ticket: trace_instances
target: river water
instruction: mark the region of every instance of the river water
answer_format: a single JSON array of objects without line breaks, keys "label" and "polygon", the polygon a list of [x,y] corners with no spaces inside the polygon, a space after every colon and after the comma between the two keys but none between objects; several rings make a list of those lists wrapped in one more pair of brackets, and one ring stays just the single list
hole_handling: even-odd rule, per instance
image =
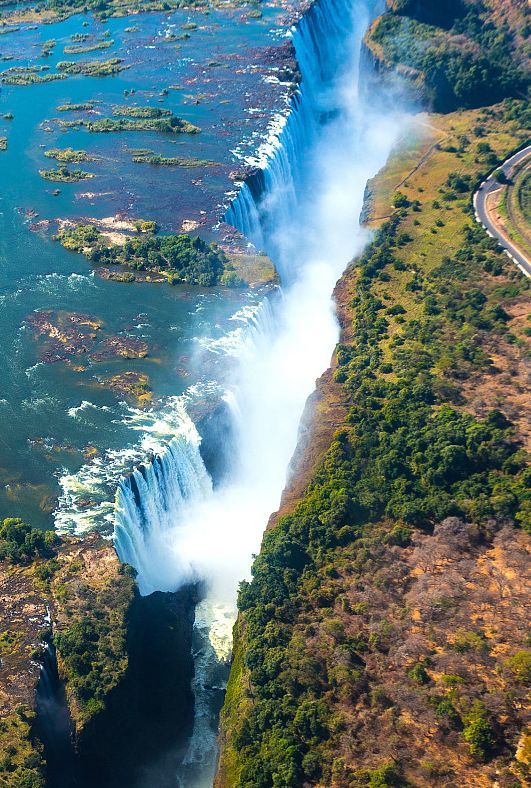
[{"label": "river water", "polygon": [[[141,283],[125,284],[99,279],[83,257],[69,252],[52,240],[56,219],[102,218],[116,216],[157,220],[163,232],[177,232],[190,221],[205,238],[220,240],[214,229],[234,185],[228,174],[252,153],[274,115],[286,105],[287,86],[279,82],[277,65],[269,49],[284,44],[279,8],[266,7],[260,20],[241,10],[141,15],[99,22],[90,15],[77,15],[59,23],[39,26],[21,25],[20,30],[0,35],[0,69],[30,65],[55,71],[56,62],[121,58],[128,69],[113,77],[98,78],[79,76],[44,84],[0,87],[0,136],[8,136],[8,148],[0,155],[0,319],[2,384],[0,392],[0,514],[23,517],[36,525],[70,531],[102,526],[111,532],[114,494],[121,474],[174,436],[173,400],[194,385],[199,398],[205,382],[219,378],[225,347],[237,342],[236,328],[245,323],[248,307],[260,299],[256,293],[215,291]],[[68,322],[70,312],[101,321],[100,341],[115,337],[140,340],[147,344],[147,357],[138,359],[106,358],[95,361],[82,354],[49,364],[46,343],[36,337],[31,317],[50,311],[53,320]],[[164,107],[201,128],[199,135],[167,135],[147,132],[91,134],[82,128],[62,128],[59,122],[112,116],[112,107],[123,103]],[[87,150],[96,160],[73,166],[94,173],[96,177],[71,184],[44,181],[37,171],[56,165],[43,151],[55,147]],[[104,385],[105,378],[128,371],[147,374],[155,403],[149,414]],[[149,149],[161,155],[212,161],[216,166],[162,167],[133,163],[131,149]],[[83,45],[113,40],[109,48],[79,55],[63,54],[64,47],[75,43],[74,36],[88,36]],[[92,112],[57,111],[66,103],[94,102]],[[50,56],[41,54],[45,41],[56,41]]]},{"label": "river water", "polygon": [[[75,89],[75,102],[99,97],[106,103],[122,103],[138,72],[138,90],[152,103],[157,100],[205,130],[199,138],[178,140],[179,155],[199,156],[223,163],[189,182],[190,172],[140,174],[126,159],[126,147],[154,148],[152,138],[89,140],[102,158],[98,189],[112,194],[78,206],[79,184],[53,198],[35,174],[44,136],[50,147],[59,137],[73,147],[88,147],[84,130],[46,132],[38,126],[44,116],[35,103],[21,101],[18,112],[29,115],[27,136],[9,146],[5,162],[11,162],[3,217],[10,239],[3,238],[8,269],[5,298],[11,312],[5,330],[11,339],[4,366],[10,370],[3,435],[7,435],[4,500],[10,511],[45,521],[46,496],[54,485],[59,497],[50,517],[60,530],[81,532],[94,527],[113,529],[118,555],[137,569],[140,592],[169,591],[200,580],[206,592],[197,609],[195,631],[195,725],[174,780],[180,785],[195,788],[211,785],[215,768],[217,717],[229,660],[238,582],[247,576],[269,515],[278,507],[304,406],[340,335],[331,296],[336,280],[369,238],[359,223],[366,183],[384,164],[404,125],[389,96],[365,89],[370,69],[361,42],[371,20],[384,6],[379,0],[318,0],[291,34],[303,78],[286,114],[286,86],[278,84],[263,46],[277,42],[286,31],[273,25],[276,15],[271,8],[262,20],[241,22],[240,12],[232,12],[202,38],[200,29],[179,46],[179,62],[144,52],[164,26],[157,17],[139,17],[139,42],[131,69],[105,83],[86,78],[9,91],[10,109],[17,116],[16,96],[46,97],[45,117]],[[271,256],[281,277],[282,289],[274,294],[209,292],[158,285],[123,285],[94,278],[84,262],[60,249],[44,234],[25,232],[28,216],[16,209],[30,205],[42,216],[113,215],[119,210],[159,221],[164,229],[179,229],[185,220],[201,221],[203,234],[210,238],[227,205],[225,219]],[[41,364],[26,316],[31,309],[70,310],[100,316],[108,333],[142,338],[151,350],[134,368],[148,373],[157,399],[152,409],[140,409],[121,402],[93,379],[105,371],[104,361],[77,372],[70,363]],[[211,477],[195,413],[209,400],[223,416],[224,430],[217,444],[227,453],[223,475]],[[159,97],[160,87],[208,74],[225,55],[229,79],[216,89],[217,105],[194,103],[180,89]],[[253,153],[260,168],[230,203],[228,172],[235,158]],[[132,21],[112,20],[104,26],[117,41]],[[158,141],[156,150],[170,156],[175,141]],[[69,34],[80,26],[77,17],[63,23]],[[194,82],[194,90],[209,93],[209,75],[203,88]],[[245,59],[258,51],[256,70]],[[212,62],[214,30],[220,45]],[[222,102],[236,93],[237,107]],[[274,117],[274,132],[262,141]],[[21,160],[24,177],[15,176]]]}]

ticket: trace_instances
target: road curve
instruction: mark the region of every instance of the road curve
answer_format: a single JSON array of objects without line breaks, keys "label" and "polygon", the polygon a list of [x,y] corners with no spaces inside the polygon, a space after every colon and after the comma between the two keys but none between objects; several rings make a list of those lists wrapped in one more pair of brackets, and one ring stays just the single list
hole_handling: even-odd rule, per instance
[{"label": "road curve", "polygon": [[[500,189],[500,184],[496,179],[493,172],[489,177],[481,184],[473,199],[476,220],[481,223],[489,235],[497,240],[506,253],[527,277],[531,278],[531,258],[525,249],[517,245],[495,221],[488,208],[488,198],[495,192]],[[528,145],[505,161],[497,170],[502,170],[507,177],[515,167],[531,156],[531,145]]]}]

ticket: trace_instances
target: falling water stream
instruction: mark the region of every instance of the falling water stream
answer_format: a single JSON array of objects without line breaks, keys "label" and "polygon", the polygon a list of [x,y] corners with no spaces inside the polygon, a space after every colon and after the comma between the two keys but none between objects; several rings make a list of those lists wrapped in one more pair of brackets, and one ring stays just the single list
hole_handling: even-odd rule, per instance
[{"label": "falling water stream", "polygon": [[188,414],[184,397],[174,405],[179,431],[165,451],[121,481],[116,500],[115,542],[120,558],[138,569],[138,583],[142,595],[156,590],[169,591],[200,579],[206,586],[205,596],[195,613],[195,727],[179,783],[189,788],[211,785],[216,762],[216,723],[211,694],[222,691],[225,665],[229,659],[238,581],[248,576],[253,554],[257,552],[267,519],[278,505],[297,438],[298,426],[304,405],[318,377],[327,366],[339,333],[331,292],[345,267],[367,241],[368,233],[358,224],[367,181],[383,166],[401,130],[403,119],[384,98],[364,90],[364,72],[371,67],[363,56],[362,38],[372,19],[385,5],[379,0],[317,0],[291,32],[302,79],[280,128],[258,152],[258,169],[234,199],[224,218],[273,259],[281,279],[281,289],[263,301],[250,322],[222,398],[231,416],[234,446],[225,478],[214,485],[202,458],[199,432]]}]

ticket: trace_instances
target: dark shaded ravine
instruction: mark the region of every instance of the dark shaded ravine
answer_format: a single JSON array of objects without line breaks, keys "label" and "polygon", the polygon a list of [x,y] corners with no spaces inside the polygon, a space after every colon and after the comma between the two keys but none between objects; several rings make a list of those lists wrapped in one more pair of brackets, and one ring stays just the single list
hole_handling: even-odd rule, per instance
[{"label": "dark shaded ravine", "polygon": [[146,597],[136,596],[129,611],[127,649],[129,664],[124,679],[110,695],[104,712],[96,716],[79,737],[73,733],[63,685],[58,676],[54,649],[49,647],[37,690],[37,722],[35,732],[43,740],[47,765],[47,785],[51,788],[115,788],[143,788],[147,786],[175,786],[175,773],[185,751],[193,723],[193,695],[191,690],[194,610],[200,591],[197,586],[188,586],[175,593],[156,592]]}]

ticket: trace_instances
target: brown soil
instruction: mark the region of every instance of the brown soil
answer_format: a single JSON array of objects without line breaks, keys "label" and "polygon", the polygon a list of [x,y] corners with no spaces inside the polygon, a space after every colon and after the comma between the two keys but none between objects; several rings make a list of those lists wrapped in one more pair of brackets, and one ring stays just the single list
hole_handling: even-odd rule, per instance
[{"label": "brown soil", "polygon": [[[527,450],[531,450],[531,416],[529,408],[529,392],[531,388],[531,361],[525,347],[507,341],[504,337],[492,336],[484,346],[492,362],[490,369],[478,371],[459,384],[467,403],[466,408],[476,415],[484,417],[492,408],[499,408],[516,427],[518,435]],[[525,295],[503,306],[511,316],[508,326],[511,334],[522,339],[527,339],[522,333],[522,329],[529,325],[528,319],[529,311],[529,297]]]}]

